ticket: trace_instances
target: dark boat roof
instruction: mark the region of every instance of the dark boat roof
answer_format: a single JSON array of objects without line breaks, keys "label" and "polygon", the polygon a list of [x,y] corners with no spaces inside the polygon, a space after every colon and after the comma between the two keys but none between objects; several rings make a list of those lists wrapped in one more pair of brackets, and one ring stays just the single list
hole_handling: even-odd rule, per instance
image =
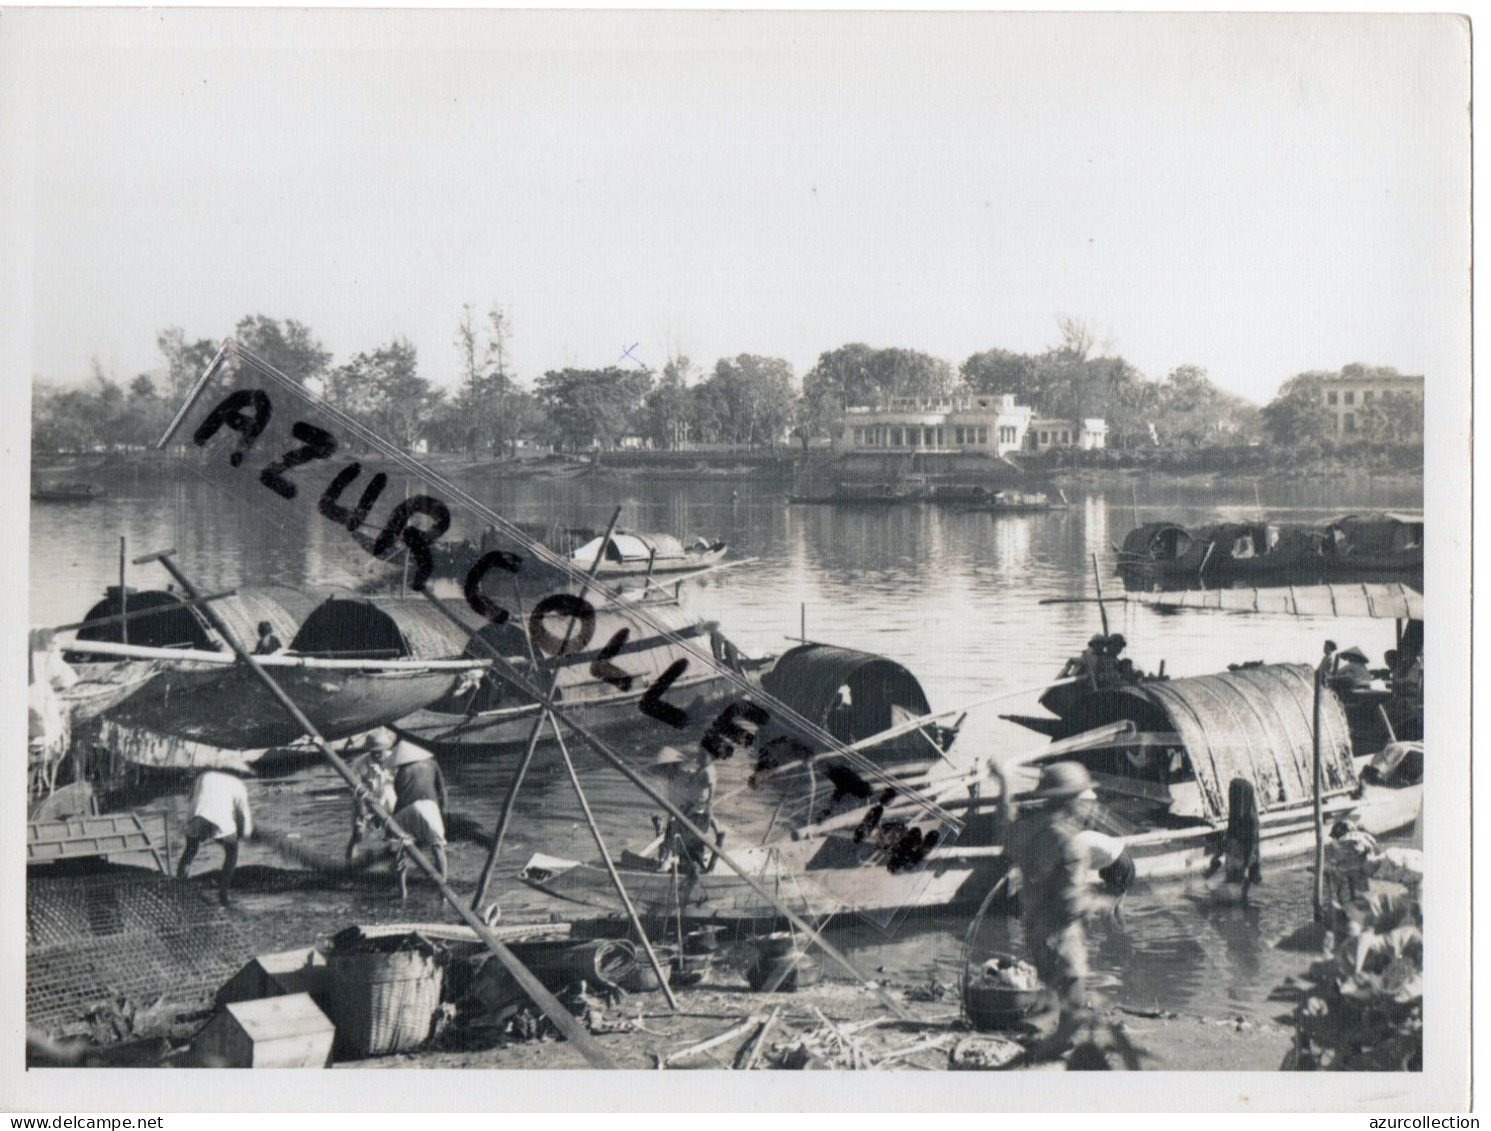
[{"label": "dark boat roof", "polygon": [[315,608],[306,618],[289,646],[294,652],[327,657],[386,659],[392,658],[426,660],[459,658],[464,653],[470,634],[453,623],[422,597],[358,597],[331,597]]},{"label": "dark boat roof", "polygon": [[[1228,783],[1237,776],[1254,782],[1260,808],[1266,811],[1306,803],[1313,797],[1313,731],[1314,669],[1302,663],[1253,667],[1193,678],[1147,682],[1085,697],[1071,714],[1070,733],[1129,718],[1141,732],[1172,731],[1183,741],[1198,783],[1203,809],[1210,820],[1226,820]],[[1345,710],[1333,691],[1322,696],[1322,760],[1326,795],[1348,792],[1357,786]]]},{"label": "dark boat roof", "polygon": [[[841,741],[849,743],[883,731],[893,725],[892,707],[899,707],[915,718],[930,713],[931,707],[917,678],[901,664],[876,654],[826,644],[810,643],[788,650],[762,678],[762,689]],[[930,751],[922,735],[914,732],[866,751],[876,761],[893,761],[906,757],[925,758]],[[758,737],[758,749],[779,736],[797,737],[795,733],[769,721]],[[840,687],[849,686],[852,702],[846,711],[834,711]]]},{"label": "dark boat roof", "polygon": [[1130,530],[1124,539],[1122,550],[1125,554],[1147,556],[1156,537],[1167,531],[1175,531],[1184,537],[1185,541],[1179,548],[1182,553],[1195,536],[1188,529],[1176,523],[1170,522],[1148,522]]},{"label": "dark boat roof", "polygon": [[[129,643],[151,647],[185,647],[210,650],[224,646],[199,609],[187,605],[183,593],[163,590],[129,590],[125,603],[128,610],[141,611],[154,608],[167,610],[157,615],[131,618],[128,629]],[[317,604],[318,596],[283,585],[240,590],[237,594],[212,601],[211,608],[245,645],[251,647],[258,637],[258,624],[267,620],[282,641],[288,641]],[[79,629],[76,642],[95,641],[122,642],[123,634],[119,623]],[[118,586],[108,588],[105,598],[92,606],[82,619],[97,620],[121,612]],[[72,654],[83,654],[83,648],[72,647]]]}]

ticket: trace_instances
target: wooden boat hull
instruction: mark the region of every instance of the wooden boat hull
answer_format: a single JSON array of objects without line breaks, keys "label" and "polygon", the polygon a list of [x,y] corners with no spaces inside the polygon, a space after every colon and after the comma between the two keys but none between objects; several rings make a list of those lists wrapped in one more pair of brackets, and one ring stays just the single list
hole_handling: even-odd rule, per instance
[{"label": "wooden boat hull", "polygon": [[[601,578],[655,574],[686,572],[708,567],[716,564],[728,554],[728,547],[723,545],[718,548],[679,556],[653,559],[651,564],[646,560],[603,561],[598,571]],[[591,564],[589,560],[572,560],[575,567],[589,571]]]},{"label": "wooden boat hull", "polygon": [[[1205,828],[1162,830],[1125,838],[1140,878],[1157,881],[1194,877],[1204,873],[1220,845],[1221,830]],[[1408,832],[1417,818],[1422,800],[1422,784],[1396,788],[1365,785],[1358,799],[1339,799],[1324,806],[1327,829],[1336,821],[1348,816],[1376,837]],[[1261,820],[1261,852],[1263,861],[1283,861],[1308,855],[1314,852],[1315,836],[1312,808],[1307,807],[1263,814]]]},{"label": "wooden boat hull", "polygon": [[[874,863],[845,867],[814,867],[816,862],[843,857],[845,837],[827,837],[732,850],[734,858],[795,912],[821,921],[852,913],[880,918],[909,913],[956,910],[978,904],[1008,869],[1003,848],[996,844],[957,844],[933,851],[924,870],[897,875]],[[638,866],[625,867],[625,853],[620,877],[641,914],[660,917],[674,915],[681,896],[683,918],[761,924],[778,920],[777,912],[721,862],[711,872],[692,879]],[[1201,876],[1217,851],[1223,829],[1200,825],[1156,830],[1124,838],[1142,882],[1161,883]],[[603,866],[539,855],[532,858],[519,877],[527,886],[555,897],[610,914],[624,911]],[[1377,837],[1406,832],[1416,821],[1422,801],[1422,785],[1393,788],[1368,785],[1356,799],[1338,799],[1325,807],[1327,823],[1349,816]],[[1314,851],[1315,831],[1310,806],[1262,816],[1262,860],[1275,863],[1307,856]]]},{"label": "wooden boat hull", "polygon": [[1044,514],[1056,509],[1066,509],[1062,507],[1053,507],[1050,503],[1044,504],[1017,504],[991,505],[968,508],[979,513],[987,513],[997,517],[1003,515],[1032,514]]},{"label": "wooden boat hull", "polygon": [[74,725],[99,717],[147,685],[160,669],[153,661],[125,661],[118,663],[95,663],[72,665],[79,678],[77,683],[57,693],[70,710]]},{"label": "wooden boat hull", "polygon": [[[784,842],[775,846],[731,849],[732,856],[764,887],[796,914],[820,922],[850,914],[890,917],[909,912],[976,906],[1006,868],[1001,856],[947,857],[916,873],[894,873],[876,864],[839,868],[812,868],[812,859],[845,837]],[[780,920],[778,911],[721,861],[711,871],[692,878],[665,870],[619,866],[621,878],[633,903],[644,916],[663,918],[681,912],[684,919],[766,924]],[[536,854],[519,875],[523,883],[533,889],[604,913],[625,911],[603,866]]]},{"label": "wooden boat hull", "polygon": [[[394,729],[443,756],[497,758],[519,755],[526,747],[535,721],[542,714],[538,704],[527,703],[507,708],[465,716],[427,709],[419,709],[395,721]],[[645,684],[637,691],[587,699],[563,699],[562,708],[578,723],[603,738],[625,737],[622,753],[632,745],[655,756],[660,747],[675,739],[678,732],[642,713],[638,706]],[[696,718],[731,695],[732,685],[719,676],[712,673],[692,681],[682,677],[670,691],[670,698]],[[544,744],[553,743],[552,729],[545,728],[539,741]]]},{"label": "wooden boat hull", "polygon": [[142,770],[164,774],[192,774],[204,770],[220,770],[244,776],[270,776],[292,772],[321,760],[322,756],[317,748],[309,743],[258,749],[234,749],[218,747],[138,727],[123,726],[104,719],[100,724],[97,740],[117,762]]},{"label": "wooden boat hull", "polygon": [[860,497],[856,496],[809,496],[788,494],[788,502],[794,505],[821,505],[875,507],[899,505],[919,501],[913,496]]},{"label": "wooden boat hull", "polygon": [[[105,714],[117,723],[228,750],[251,750],[288,745],[301,736],[300,728],[253,674],[241,666],[203,671],[172,667],[158,672],[149,682]],[[327,739],[343,738],[396,721],[451,693],[460,673],[428,670],[370,672],[275,668],[272,676]]]}]

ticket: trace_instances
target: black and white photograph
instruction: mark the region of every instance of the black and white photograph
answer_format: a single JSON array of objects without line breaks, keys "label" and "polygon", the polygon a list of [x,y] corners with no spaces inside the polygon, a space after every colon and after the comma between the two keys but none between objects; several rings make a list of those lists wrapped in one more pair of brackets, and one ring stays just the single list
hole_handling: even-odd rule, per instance
[{"label": "black and white photograph", "polygon": [[[10,592],[26,601],[27,671],[15,646],[2,682],[29,721],[5,827],[6,1046],[0,1102],[8,1111],[462,1110],[711,1107],[1467,1112],[1470,1098],[1471,22],[1454,15],[159,9],[49,8],[0,12],[0,113]],[[533,1070],[643,1069],[599,1090]],[[229,1068],[344,1070],[261,1078]]]}]

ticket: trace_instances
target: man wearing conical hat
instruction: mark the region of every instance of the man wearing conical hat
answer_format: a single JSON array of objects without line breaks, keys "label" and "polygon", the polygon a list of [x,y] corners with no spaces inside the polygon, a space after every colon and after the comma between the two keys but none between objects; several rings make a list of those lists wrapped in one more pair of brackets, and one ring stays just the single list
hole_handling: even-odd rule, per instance
[{"label": "man wearing conical hat", "polygon": [[391,814],[398,808],[392,763],[393,750],[396,744],[396,734],[384,727],[370,734],[360,746],[343,748],[350,753],[351,748],[366,751],[351,762],[350,766],[357,778],[361,791],[354,797],[352,834],[346,847],[346,859],[350,862],[358,845],[365,833],[379,825],[373,806]]},{"label": "man wearing conical hat", "polygon": [[[666,779],[668,799],[695,825],[706,832],[714,833],[712,804],[717,782],[716,772],[711,756],[701,749],[691,759],[675,747],[667,746],[662,749],[654,761],[654,770]],[[674,852],[686,870],[692,873],[712,866],[710,847],[670,817],[665,832],[665,851]]]},{"label": "man wearing conical hat", "polygon": [[1012,865],[1019,873],[1020,914],[1027,951],[1046,988],[1055,995],[1060,1011],[1059,1025],[1047,1048],[1052,1054],[1062,1051],[1079,1031],[1085,1017],[1086,943],[1082,920],[1086,909],[1086,854],[1081,843],[1084,804],[1096,797],[1088,771],[1081,764],[1067,761],[1044,766],[1037,789],[1025,797],[1039,806],[1022,813],[1017,810],[1003,769],[996,761],[990,765],[1002,788],[1003,840]]},{"label": "man wearing conical hat", "polygon": [[[393,773],[394,820],[408,835],[416,847],[430,850],[440,878],[445,879],[448,873],[446,828],[447,792],[443,774],[431,751],[385,727],[374,731],[355,749],[366,751]],[[407,898],[408,861],[401,850],[398,860],[398,871],[402,897]]]}]

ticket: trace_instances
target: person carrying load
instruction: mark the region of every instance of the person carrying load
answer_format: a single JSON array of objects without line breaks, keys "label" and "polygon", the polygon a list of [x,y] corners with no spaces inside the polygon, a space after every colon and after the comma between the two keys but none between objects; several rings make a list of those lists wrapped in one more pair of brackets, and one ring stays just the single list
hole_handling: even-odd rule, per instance
[{"label": "person carrying load", "polygon": [[360,787],[354,794],[352,832],[346,847],[346,860],[351,863],[356,847],[366,832],[377,827],[378,821],[374,811],[374,805],[391,814],[398,808],[392,764],[393,749],[396,744],[393,733],[381,728],[369,735],[364,744],[357,747],[344,747],[344,753],[356,748],[367,751],[352,761],[351,766]]},{"label": "person carrying load", "polygon": [[1027,796],[1041,805],[1022,813],[1016,807],[1003,767],[996,761],[990,766],[1001,787],[1001,834],[1012,866],[1019,874],[1020,913],[1027,951],[1046,988],[1055,995],[1060,1014],[1057,1028],[1043,1050],[1057,1055],[1070,1044],[1086,1019],[1085,988],[1087,961],[1084,925],[1089,848],[1083,842],[1085,804],[1096,797],[1088,770],[1077,762],[1056,762],[1043,768],[1037,789]]},{"label": "person carrying load", "polygon": [[407,835],[407,841],[401,843],[396,865],[400,882],[401,898],[407,899],[409,862],[404,849],[410,846],[430,850],[441,881],[445,880],[448,872],[446,825],[447,793],[443,774],[431,751],[385,727],[372,732],[362,744],[347,751],[379,752],[377,760],[393,772],[394,821]]},{"label": "person carrying load", "polygon": [[[701,750],[692,766],[682,751],[670,746],[662,748],[653,765],[666,780],[668,800],[697,827],[723,842],[723,833],[714,822],[712,805],[717,783],[717,774],[710,755]],[[670,816],[664,832],[662,859],[676,858],[688,874],[693,875],[711,870],[715,860],[712,846],[695,835]]]}]

